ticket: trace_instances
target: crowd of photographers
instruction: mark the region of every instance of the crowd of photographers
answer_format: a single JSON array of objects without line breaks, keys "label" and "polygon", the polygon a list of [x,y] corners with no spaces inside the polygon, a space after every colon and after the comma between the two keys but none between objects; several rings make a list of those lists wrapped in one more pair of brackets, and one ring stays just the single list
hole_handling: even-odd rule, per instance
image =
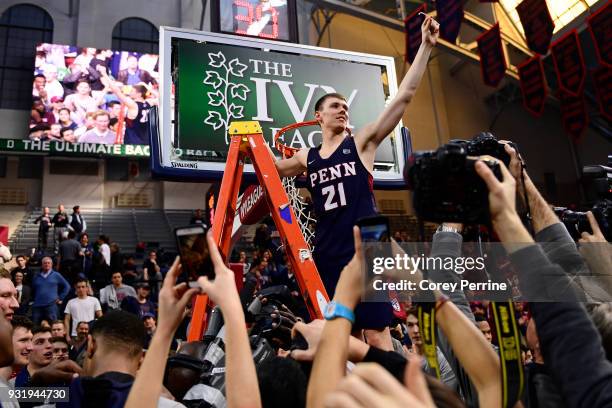
[{"label": "crowd of photographers", "polygon": [[[415,208],[422,214],[436,205],[419,207],[424,201],[443,198],[443,194],[434,195],[435,173],[423,174],[433,163],[453,175],[452,180],[470,180],[471,193],[480,198],[461,207],[467,212],[458,218],[448,215],[431,240],[431,256],[461,257],[463,222],[485,224],[504,247],[517,275],[517,283],[524,299],[543,299],[547,302],[515,302],[515,316],[523,346],[520,361],[524,390],[516,404],[509,395],[507,363],[489,302],[470,302],[463,291],[440,290],[429,293],[437,327],[434,359],[427,358],[427,327],[420,327],[417,304],[404,304],[393,329],[393,349],[383,350],[370,345],[352,327],[349,319],[309,320],[293,271],[285,259],[275,260],[265,226],[259,229],[255,241],[257,249],[249,263],[247,252],[238,253],[238,262],[249,264],[240,290],[210,234],[207,238],[216,279],[199,278],[197,288],[180,282],[181,269],[178,257],[166,273],[159,292],[156,324],[152,332],[142,321],[149,317],[118,310],[107,311],[86,332],[76,327],[76,347],[63,341],[64,335],[36,327],[17,314],[16,291],[7,274],[0,275],[0,387],[16,374],[15,386],[69,387],[69,401],[55,406],[134,407],[169,406],[210,407],[461,407],[465,406],[586,407],[612,407],[612,306],[608,299],[612,289],[612,253],[606,239],[609,218],[605,199],[589,212],[561,220],[533,184],[514,145],[496,142],[489,156],[471,159],[460,142],[416,158],[429,161],[426,167],[414,160],[407,176],[415,192]],[[342,273],[332,300],[353,309],[364,297],[364,260],[359,228],[354,227],[355,255]],[[181,343],[175,353],[177,330],[183,338],[190,303],[197,292],[205,292],[215,305],[202,341]],[[429,280],[442,283],[461,279],[454,271],[433,268],[425,272]],[[584,216],[589,226],[572,221]],[[518,214],[528,212],[528,223]],[[449,211],[437,206],[438,214]]]}]

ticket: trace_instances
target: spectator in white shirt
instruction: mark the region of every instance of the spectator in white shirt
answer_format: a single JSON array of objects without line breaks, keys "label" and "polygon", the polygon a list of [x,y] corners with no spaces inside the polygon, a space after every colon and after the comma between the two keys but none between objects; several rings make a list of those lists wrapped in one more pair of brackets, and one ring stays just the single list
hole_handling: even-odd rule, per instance
[{"label": "spectator in white shirt", "polygon": [[110,267],[111,259],[111,253],[109,243],[110,241],[108,237],[104,235],[100,235],[98,239],[99,251],[102,256],[103,256],[105,264]]},{"label": "spectator in white shirt", "polygon": [[47,93],[49,100],[51,100],[55,97],[62,99],[64,95],[64,89],[62,85],[57,78],[58,78],[58,72],[57,67],[51,64],[46,64],[43,68],[43,73],[46,79],[45,89]]},{"label": "spectator in white shirt", "polygon": [[81,279],[76,282],[75,286],[77,298],[72,299],[67,303],[65,311],[65,327],[70,328],[71,320],[73,324],[70,330],[71,336],[76,338],[77,332],[77,325],[81,322],[89,322],[102,316],[102,309],[99,301],[96,297],[88,296],[88,285],[86,279]]}]

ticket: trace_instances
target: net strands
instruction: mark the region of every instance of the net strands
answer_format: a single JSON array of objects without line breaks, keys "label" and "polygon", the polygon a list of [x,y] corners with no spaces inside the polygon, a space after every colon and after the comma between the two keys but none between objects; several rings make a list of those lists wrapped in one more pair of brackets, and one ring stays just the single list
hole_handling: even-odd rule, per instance
[{"label": "net strands", "polygon": [[[295,186],[296,177],[286,177],[282,179],[282,183],[288,196],[291,206],[298,220],[301,232],[306,242],[309,246],[311,251],[314,250],[312,242],[314,237],[314,226],[317,220],[313,217],[313,213],[309,209],[309,205],[300,194],[299,189]],[[281,154],[283,158],[288,158],[293,156],[299,149],[290,147],[282,143],[279,139],[285,132],[300,127],[318,125],[318,121],[314,121],[300,122],[284,127],[277,132],[274,139],[274,144],[276,148]]]}]

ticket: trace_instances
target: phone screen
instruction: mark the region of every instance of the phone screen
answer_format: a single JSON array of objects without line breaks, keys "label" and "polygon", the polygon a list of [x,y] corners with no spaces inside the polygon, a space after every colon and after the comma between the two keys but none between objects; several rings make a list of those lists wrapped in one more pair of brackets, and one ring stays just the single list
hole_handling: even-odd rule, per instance
[{"label": "phone screen", "polygon": [[176,236],[178,250],[180,255],[183,275],[188,282],[197,280],[201,276],[208,276],[209,279],[214,279],[214,271],[206,239],[206,230],[203,225],[189,227],[177,228],[175,232]]},{"label": "phone screen", "polygon": [[369,225],[365,225],[360,227],[361,235],[362,242],[388,242],[389,240],[388,228],[386,223],[380,223],[382,224]]}]

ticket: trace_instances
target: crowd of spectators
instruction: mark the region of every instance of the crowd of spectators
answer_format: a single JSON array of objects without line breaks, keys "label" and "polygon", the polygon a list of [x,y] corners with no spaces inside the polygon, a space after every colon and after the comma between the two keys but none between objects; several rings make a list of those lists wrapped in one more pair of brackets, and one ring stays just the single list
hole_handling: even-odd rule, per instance
[{"label": "crowd of spectators", "polygon": [[148,139],[144,134],[148,109],[158,102],[158,56],[151,54],[141,54],[93,48],[81,48],[52,44],[41,44],[37,49],[37,53],[32,92],[33,99],[31,112],[29,138],[33,140],[112,144],[148,144]]},{"label": "crowd of spectators", "polygon": [[[195,288],[183,282],[178,257],[171,266],[158,260],[158,253],[150,251],[140,261],[131,256],[117,258],[118,249],[108,237],[102,236],[91,246],[85,226],[77,233],[71,221],[62,227],[57,257],[44,256],[36,273],[26,256],[17,256],[17,266],[11,272],[0,270],[0,383],[6,386],[69,386],[71,402],[55,406],[89,406],[94,399],[101,406],[185,406],[206,400],[211,406],[322,407],[421,407],[502,406],[502,371],[492,305],[487,301],[469,302],[463,291],[434,291],[437,329],[437,369],[425,357],[426,349],[415,303],[404,302],[391,328],[393,349],[377,349],[352,330],[349,319],[310,320],[293,270],[270,224],[258,225],[252,245],[234,252],[227,267],[210,233],[207,238],[216,279],[200,278]],[[589,267],[592,255],[581,254],[565,228],[527,176],[518,177],[515,152],[508,148],[513,158],[509,171],[501,163],[503,178],[500,182],[486,166],[475,167],[488,186],[492,226],[517,270],[522,292],[527,296],[546,291],[524,277],[542,272],[567,292],[567,303],[515,302],[514,309],[521,346],[520,365],[524,368],[526,389],[517,407],[608,407],[612,401],[611,333],[612,309],[609,304],[590,298],[588,311],[579,301],[581,292],[573,290],[573,275]],[[223,329],[195,342],[186,342],[193,295],[204,291],[223,314]],[[355,256],[342,272],[333,300],[353,309],[363,296],[363,263],[360,233],[355,229]],[[462,224],[445,224],[458,232],[440,229],[429,244],[433,255],[461,256]],[[532,210],[535,240],[523,225],[515,209],[517,183],[526,190]],[[428,271],[428,278],[439,283],[460,280],[457,272],[433,268]],[[592,233],[583,233],[582,242],[606,242],[592,217]],[[52,217],[46,208],[47,229],[55,226],[66,215]],[[608,282],[612,259],[600,259],[608,268],[601,278]],[[411,241],[407,231],[395,233],[398,241]],[[244,274],[240,284],[236,285],[235,273]],[[562,243],[561,248],[544,245],[551,242]],[[285,292],[281,305],[274,296]],[[191,221],[204,222],[200,212]],[[263,336],[269,342],[262,346],[258,339]],[[74,262],[68,255],[74,247]],[[58,214],[65,213],[60,204]]]}]

